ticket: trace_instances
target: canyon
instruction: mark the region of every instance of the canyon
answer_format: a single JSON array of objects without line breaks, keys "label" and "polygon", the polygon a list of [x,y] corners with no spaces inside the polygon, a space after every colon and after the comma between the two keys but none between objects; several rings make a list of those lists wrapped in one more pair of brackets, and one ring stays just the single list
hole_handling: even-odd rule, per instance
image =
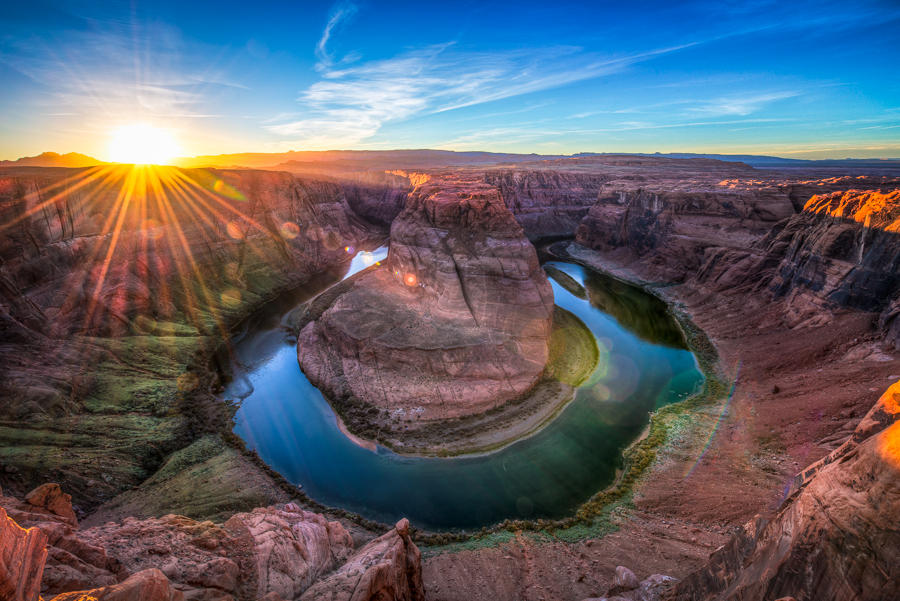
[{"label": "canyon", "polygon": [[[80,169],[9,167],[0,170],[0,441],[1,592],[15,599],[95,597],[113,599],[575,599],[889,599],[900,595],[898,399],[900,324],[900,177],[835,169],[785,172],[702,158],[602,155],[568,158],[515,158],[515,164],[415,168],[415,162],[340,177],[242,169],[165,169],[161,176],[109,165]],[[390,240],[384,263],[350,277],[309,302],[296,327],[299,364],[343,417],[357,434],[367,418],[389,433],[502,408],[535,388],[545,370],[554,319],[553,300],[537,254],[549,253],[640,286],[672,307],[708,379],[703,396],[655,413],[647,436],[626,452],[622,478],[570,524],[514,524],[456,537],[420,531],[407,522],[383,526],[319,504],[267,466],[232,433],[234,408],[216,397],[229,378],[226,341],[248,317],[284,292],[345,268],[353,251]]]}]

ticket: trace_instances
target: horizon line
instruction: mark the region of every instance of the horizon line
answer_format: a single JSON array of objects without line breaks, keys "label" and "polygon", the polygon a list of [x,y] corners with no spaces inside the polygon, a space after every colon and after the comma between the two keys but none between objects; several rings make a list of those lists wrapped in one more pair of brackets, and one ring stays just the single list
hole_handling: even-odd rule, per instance
[{"label": "horizon line", "polygon": [[[577,158],[589,156],[648,156],[695,155],[699,158],[705,156],[769,158],[787,161],[806,162],[849,161],[900,161],[900,157],[860,157],[850,156],[826,158],[800,158],[770,154],[757,154],[749,152],[706,152],[691,150],[667,151],[591,151],[587,150],[569,153],[508,152],[487,150],[454,150],[442,148],[425,148],[358,149],[350,148],[338,148],[322,150],[302,150],[294,149],[282,151],[242,151],[178,156],[173,159],[172,163],[194,159],[222,157],[232,155],[281,155],[293,153],[377,153],[400,152],[437,152],[463,154],[471,153],[531,157],[562,158]],[[120,164],[115,161],[106,161],[78,151],[61,152],[45,151],[35,155],[28,155],[10,159],[0,158],[0,163],[13,163],[27,159],[34,159],[48,154],[58,156],[78,155],[95,161],[99,164]]]}]

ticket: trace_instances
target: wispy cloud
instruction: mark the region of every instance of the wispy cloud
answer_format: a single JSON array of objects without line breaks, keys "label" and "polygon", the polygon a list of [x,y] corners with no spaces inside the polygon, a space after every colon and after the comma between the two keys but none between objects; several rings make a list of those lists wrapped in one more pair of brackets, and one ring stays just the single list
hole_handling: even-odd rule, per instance
[{"label": "wispy cloud", "polygon": [[322,71],[332,67],[334,63],[333,55],[328,51],[327,46],[329,41],[340,25],[354,16],[359,9],[355,4],[348,2],[344,2],[335,6],[332,10],[331,14],[319,40],[316,45],[315,54],[317,61],[316,70]]},{"label": "wispy cloud", "polygon": [[694,114],[708,116],[745,116],[757,112],[769,104],[777,101],[800,96],[802,92],[796,91],[773,91],[775,92],[755,93],[722,97],[705,102],[695,107],[691,107],[687,110]]},{"label": "wispy cloud", "polygon": [[[313,148],[345,147],[358,144],[374,136],[384,124],[405,120],[418,116],[443,112],[563,86],[575,82],[617,73],[636,63],[686,47],[676,46],[620,57],[606,57],[571,46],[525,49],[499,52],[480,52],[461,49],[451,42],[408,51],[388,59],[371,61],[347,68],[322,68],[322,79],[303,91],[298,99],[304,117],[265,125],[267,130],[285,138],[298,147]],[[337,21],[331,17],[320,42],[327,41]]]}]

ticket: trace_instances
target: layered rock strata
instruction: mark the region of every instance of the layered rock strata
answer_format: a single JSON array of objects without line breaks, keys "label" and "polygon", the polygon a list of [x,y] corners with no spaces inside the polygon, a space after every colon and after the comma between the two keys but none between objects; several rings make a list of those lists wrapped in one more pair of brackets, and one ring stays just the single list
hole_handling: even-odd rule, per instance
[{"label": "layered rock strata", "polygon": [[767,288],[775,298],[784,298],[786,306],[785,318],[791,327],[827,322],[834,310],[844,308],[878,314],[877,325],[894,349],[900,349],[900,327],[897,323],[897,304],[900,299],[900,189],[885,190],[851,190],[811,196],[801,212],[780,223],[749,249],[708,249],[704,264],[697,274],[697,280],[718,290],[737,285]]},{"label": "layered rock strata", "polygon": [[[316,599],[338,600],[421,601],[425,598],[419,551],[409,537],[409,523],[404,519],[382,536],[359,545],[342,524],[288,503],[280,507],[257,508],[248,513],[235,514],[223,524],[172,515],[141,520],[133,518],[79,530],[65,516],[11,497],[0,497],[0,592],[6,600],[37,601],[41,594],[56,601],[79,601],[85,599],[128,601],[236,600],[240,601]],[[16,522],[31,526],[26,531]]]},{"label": "layered rock strata", "polygon": [[47,554],[46,548],[47,536],[38,528],[23,529],[10,517],[4,509],[0,507],[0,597],[12,601],[35,601],[39,600],[41,578]]},{"label": "layered rock strata", "polygon": [[390,253],[385,264],[349,281],[343,292],[327,302],[299,334],[298,358],[309,379],[337,402],[352,398],[391,413],[392,420],[404,422],[453,418],[483,412],[528,392],[540,378],[547,359],[553,307],[552,292],[532,247],[495,190],[474,179],[432,179],[410,194],[405,209],[392,224]]}]

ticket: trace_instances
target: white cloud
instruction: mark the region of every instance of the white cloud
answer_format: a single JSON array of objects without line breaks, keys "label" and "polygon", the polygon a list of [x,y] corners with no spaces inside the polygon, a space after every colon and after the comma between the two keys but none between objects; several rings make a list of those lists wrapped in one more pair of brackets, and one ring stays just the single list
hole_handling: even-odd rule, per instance
[{"label": "white cloud", "polygon": [[802,94],[798,91],[777,91],[770,92],[721,97],[701,104],[688,110],[692,113],[707,116],[745,116],[758,111],[768,104],[781,100],[796,97]]},{"label": "white cloud", "polygon": [[[330,68],[334,63],[333,56],[327,51],[327,45],[330,39],[342,22],[344,22],[352,17],[357,12],[358,8],[355,4],[346,2],[335,6],[329,19],[316,46],[315,53],[318,63],[315,68],[320,71]],[[351,53],[349,60],[353,60],[357,55]]]},{"label": "white cloud", "polygon": [[[302,109],[302,118],[264,125],[267,130],[285,138],[285,143],[298,148],[345,148],[359,144],[375,135],[384,124],[522,95],[619,72],[632,64],[685,47],[681,46],[614,58],[588,53],[577,47],[556,47],[494,52],[480,52],[460,49],[452,42],[409,51],[388,59],[371,61],[345,68],[322,68],[322,79],[303,91],[298,99]],[[331,17],[320,42],[323,49],[337,21]]]}]

